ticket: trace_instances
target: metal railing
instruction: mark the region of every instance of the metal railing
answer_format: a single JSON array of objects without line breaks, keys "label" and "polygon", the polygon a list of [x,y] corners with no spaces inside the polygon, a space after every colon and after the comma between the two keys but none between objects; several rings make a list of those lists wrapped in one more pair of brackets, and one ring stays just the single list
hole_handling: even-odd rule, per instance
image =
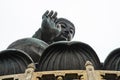
[{"label": "metal railing", "polygon": [[0,80],[120,80],[120,71],[116,71],[100,70],[94,70],[94,67],[90,61],[87,61],[85,65],[86,66],[86,70],[62,70],[52,71],[48,71],[34,72],[35,69],[34,64],[30,64],[26,70],[25,73],[21,74],[6,75],[0,76]]}]

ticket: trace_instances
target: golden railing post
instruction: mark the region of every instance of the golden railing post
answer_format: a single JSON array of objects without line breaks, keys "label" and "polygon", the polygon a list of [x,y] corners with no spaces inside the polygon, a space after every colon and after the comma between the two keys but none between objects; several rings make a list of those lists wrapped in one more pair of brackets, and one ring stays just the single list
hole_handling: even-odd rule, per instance
[{"label": "golden railing post", "polygon": [[28,65],[28,67],[25,72],[25,80],[32,80],[33,73],[35,69],[35,67],[34,63],[32,63]]},{"label": "golden railing post", "polygon": [[94,68],[91,62],[89,61],[87,61],[85,65],[86,67],[87,76],[87,80],[98,80],[96,74],[94,70]]}]

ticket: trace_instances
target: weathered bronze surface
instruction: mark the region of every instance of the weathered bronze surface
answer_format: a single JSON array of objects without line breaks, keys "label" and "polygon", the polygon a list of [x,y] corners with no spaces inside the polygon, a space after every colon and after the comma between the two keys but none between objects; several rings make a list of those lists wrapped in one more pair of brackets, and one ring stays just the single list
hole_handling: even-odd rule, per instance
[{"label": "weathered bronze surface", "polygon": [[82,65],[85,65],[86,61],[88,60],[92,62],[94,67],[96,68],[94,69],[99,69],[97,70],[101,69],[101,64],[99,59],[95,51],[87,44],[82,42],[72,41],[58,41],[60,42],[56,42],[45,49],[42,56],[41,57],[40,62],[39,60],[39,65],[38,67],[39,71],[45,71],[60,70],[84,70],[85,68],[86,67]]},{"label": "weathered bronze surface", "polygon": [[50,44],[57,41],[70,41],[74,36],[75,32],[75,28],[73,24],[73,23],[68,20],[64,18],[57,18],[57,12],[49,11],[51,12],[47,11],[43,14],[42,19],[41,29],[40,27],[33,36],[35,38],[41,39],[42,40],[48,43],[49,44]]},{"label": "weathered bronze surface", "polygon": [[24,73],[27,68],[27,67],[30,63],[34,63],[31,57],[26,53],[20,50],[12,49],[6,49],[8,50],[4,50],[0,52],[0,75],[6,75],[15,74]]},{"label": "weathered bronze surface", "polygon": [[[96,53],[92,48],[92,47],[85,43],[81,42],[79,42],[71,41],[74,36],[75,32],[75,28],[72,22],[64,18],[57,18],[57,12],[49,11],[51,12],[47,11],[43,14],[42,18],[42,22],[41,26],[32,37],[33,38],[28,38],[20,39],[16,41],[9,45],[7,49],[0,52],[0,80],[120,80],[120,48],[118,48],[111,52],[102,64],[104,65],[102,66],[101,67],[101,63]],[[35,64],[38,63],[37,65]]]},{"label": "weathered bronze surface", "polygon": [[29,55],[30,55],[30,56],[34,61],[36,64],[38,62],[42,54],[42,53],[46,48],[47,46],[48,48],[48,44],[41,40],[34,38],[22,38],[24,39],[20,39],[15,41],[9,45],[7,49],[14,49],[21,50],[25,52]]},{"label": "weathered bronze surface", "polygon": [[118,49],[113,50],[106,58],[103,64],[103,69],[108,70],[115,70],[120,71],[120,48],[116,48]]}]

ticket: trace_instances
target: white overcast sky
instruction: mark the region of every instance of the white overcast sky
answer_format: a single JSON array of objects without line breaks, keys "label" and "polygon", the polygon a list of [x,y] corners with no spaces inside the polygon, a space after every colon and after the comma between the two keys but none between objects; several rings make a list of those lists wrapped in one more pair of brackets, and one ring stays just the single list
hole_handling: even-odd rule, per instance
[{"label": "white overcast sky", "polygon": [[73,22],[76,28],[76,32],[75,36],[72,41],[80,41],[89,44],[95,51],[99,57],[102,62],[103,62],[109,53],[120,46],[120,0],[0,0],[0,49],[1,51],[6,49],[11,43],[19,39],[25,38],[27,37],[31,37],[35,32],[41,25],[41,17],[43,13],[47,10],[53,10],[58,12],[58,17],[63,17],[68,19],[72,22]]}]

